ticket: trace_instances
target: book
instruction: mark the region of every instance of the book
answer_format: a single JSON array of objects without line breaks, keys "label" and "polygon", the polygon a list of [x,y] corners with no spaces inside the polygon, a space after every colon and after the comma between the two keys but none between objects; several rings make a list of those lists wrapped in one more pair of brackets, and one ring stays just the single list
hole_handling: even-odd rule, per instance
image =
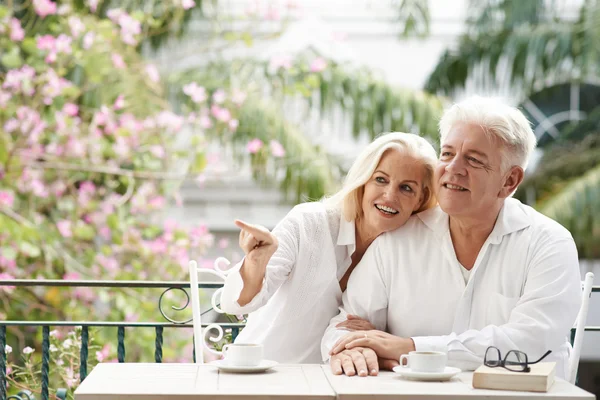
[{"label": "book", "polygon": [[543,392],[547,392],[554,382],[555,376],[555,362],[543,362],[536,364],[530,365],[531,371],[527,373],[523,372],[513,372],[501,367],[492,368],[482,365],[474,372],[472,384],[474,388],[486,389],[522,391]]}]

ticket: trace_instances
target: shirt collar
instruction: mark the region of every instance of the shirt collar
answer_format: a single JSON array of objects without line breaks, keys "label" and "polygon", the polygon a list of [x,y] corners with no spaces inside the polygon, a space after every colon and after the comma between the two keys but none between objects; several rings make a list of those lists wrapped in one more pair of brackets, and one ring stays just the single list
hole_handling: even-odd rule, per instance
[{"label": "shirt collar", "polygon": [[355,226],[355,220],[347,221],[342,213],[340,217],[340,226],[337,241],[337,245],[342,245],[351,246],[355,248],[356,243]]},{"label": "shirt collar", "polygon": [[[526,228],[532,224],[529,217],[518,200],[510,198],[505,200],[501,209],[494,227],[490,235],[490,243],[499,244],[502,240],[503,236]],[[447,214],[440,209],[439,205],[433,208],[417,214],[421,221],[438,236],[441,237],[449,230],[449,218]]]}]

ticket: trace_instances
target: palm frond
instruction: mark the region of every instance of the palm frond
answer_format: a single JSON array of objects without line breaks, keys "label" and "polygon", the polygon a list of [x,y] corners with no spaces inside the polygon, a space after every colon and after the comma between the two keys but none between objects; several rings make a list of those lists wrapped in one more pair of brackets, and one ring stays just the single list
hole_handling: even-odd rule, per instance
[{"label": "palm frond", "polygon": [[600,164],[600,130],[599,133],[589,134],[579,142],[573,143],[558,144],[553,146],[545,152],[543,157],[534,173],[526,178],[524,182],[520,185],[519,189],[515,196],[523,201],[526,197],[526,193],[530,193],[533,190],[539,203],[543,203],[554,196],[559,194],[569,182],[583,175],[588,171]]},{"label": "palm frond", "polygon": [[553,197],[539,207],[540,212],[557,221],[570,231],[577,245],[580,258],[596,259],[600,257],[600,164],[582,176],[575,179],[571,182],[557,195]]},{"label": "palm frond", "polygon": [[437,124],[445,106],[448,101],[443,98],[420,91],[396,87],[374,76],[369,70],[350,70],[341,66],[332,66],[331,70],[319,76],[318,92],[319,96],[319,107],[323,116],[341,106],[348,117],[352,122],[352,132],[357,137],[367,133],[371,139],[383,132],[392,131],[400,131],[418,133],[433,140],[437,140]]},{"label": "palm frond", "polygon": [[[487,69],[487,75],[496,81],[506,79],[514,84],[519,84],[526,92],[565,80],[569,76],[580,76],[582,68],[580,64],[583,60],[579,56],[579,41],[578,30],[567,22],[532,26],[523,25],[514,30],[504,30],[492,32],[475,37],[463,37],[456,51],[448,50],[443,54],[435,68],[428,78],[424,88],[429,92],[450,95],[457,89],[464,88],[467,81],[478,66],[485,65]],[[592,52],[597,50],[585,49]]]},{"label": "palm frond", "polygon": [[401,32],[401,37],[405,38],[410,37],[425,37],[429,34],[431,17],[430,13],[429,0],[395,0],[391,2],[397,13],[397,21],[402,24],[403,28]]}]

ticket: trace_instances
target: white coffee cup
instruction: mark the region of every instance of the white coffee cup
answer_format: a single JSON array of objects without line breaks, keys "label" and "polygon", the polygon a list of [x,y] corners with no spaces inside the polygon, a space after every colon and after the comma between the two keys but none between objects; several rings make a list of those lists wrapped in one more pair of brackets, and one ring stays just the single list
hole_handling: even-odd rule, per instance
[{"label": "white coffee cup", "polygon": [[225,359],[228,364],[234,366],[258,366],[263,359],[263,354],[264,350],[262,344],[226,344],[222,351],[225,356]]},{"label": "white coffee cup", "polygon": [[[447,354],[443,352],[433,351],[412,351],[407,354],[402,355],[400,358],[400,365],[404,368],[409,368],[413,371],[418,372],[444,372],[447,362]],[[406,364],[403,363],[406,359]]]}]

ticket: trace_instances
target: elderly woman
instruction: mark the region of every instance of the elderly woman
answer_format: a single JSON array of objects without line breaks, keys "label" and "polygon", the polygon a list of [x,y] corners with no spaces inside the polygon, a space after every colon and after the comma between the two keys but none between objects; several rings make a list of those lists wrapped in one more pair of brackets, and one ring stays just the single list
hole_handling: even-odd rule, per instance
[{"label": "elderly woman", "polygon": [[[531,153],[535,146],[535,138],[529,123],[520,111],[491,99],[473,98],[452,106],[440,120],[441,150],[434,180],[439,206],[414,216],[401,229],[382,235],[374,241],[353,273],[343,300],[343,312],[333,320],[323,339],[323,358],[329,358],[334,373],[352,375],[366,366],[354,363],[355,354],[366,348],[374,350],[379,357],[396,360],[410,351],[448,351],[449,366],[472,370],[482,364],[488,347],[495,346],[503,358],[510,350],[521,350],[531,362],[552,351],[545,361],[557,361],[556,376],[566,377],[570,346],[567,337],[579,310],[581,299],[580,275],[576,246],[570,233],[557,223],[510,197],[521,182]],[[344,322],[346,311],[372,322],[376,330],[349,333],[339,329],[353,322]],[[498,352],[491,348],[491,355],[498,357]]]},{"label": "elderly woman", "polygon": [[[434,168],[437,161],[434,149],[426,140],[416,135],[403,133],[388,133],[379,137],[363,150],[350,169],[342,189],[325,201],[299,204],[270,232],[265,228],[236,221],[241,230],[240,245],[246,255],[243,261],[232,270],[226,281],[221,299],[221,309],[232,314],[250,314],[246,326],[236,339],[236,343],[259,343],[264,345],[266,359],[289,363],[321,363],[320,341],[331,318],[337,314],[349,276],[373,240],[382,233],[394,230],[403,225],[411,215],[433,207],[435,200],[431,189]],[[366,322],[362,327],[368,329],[372,326]]]}]

